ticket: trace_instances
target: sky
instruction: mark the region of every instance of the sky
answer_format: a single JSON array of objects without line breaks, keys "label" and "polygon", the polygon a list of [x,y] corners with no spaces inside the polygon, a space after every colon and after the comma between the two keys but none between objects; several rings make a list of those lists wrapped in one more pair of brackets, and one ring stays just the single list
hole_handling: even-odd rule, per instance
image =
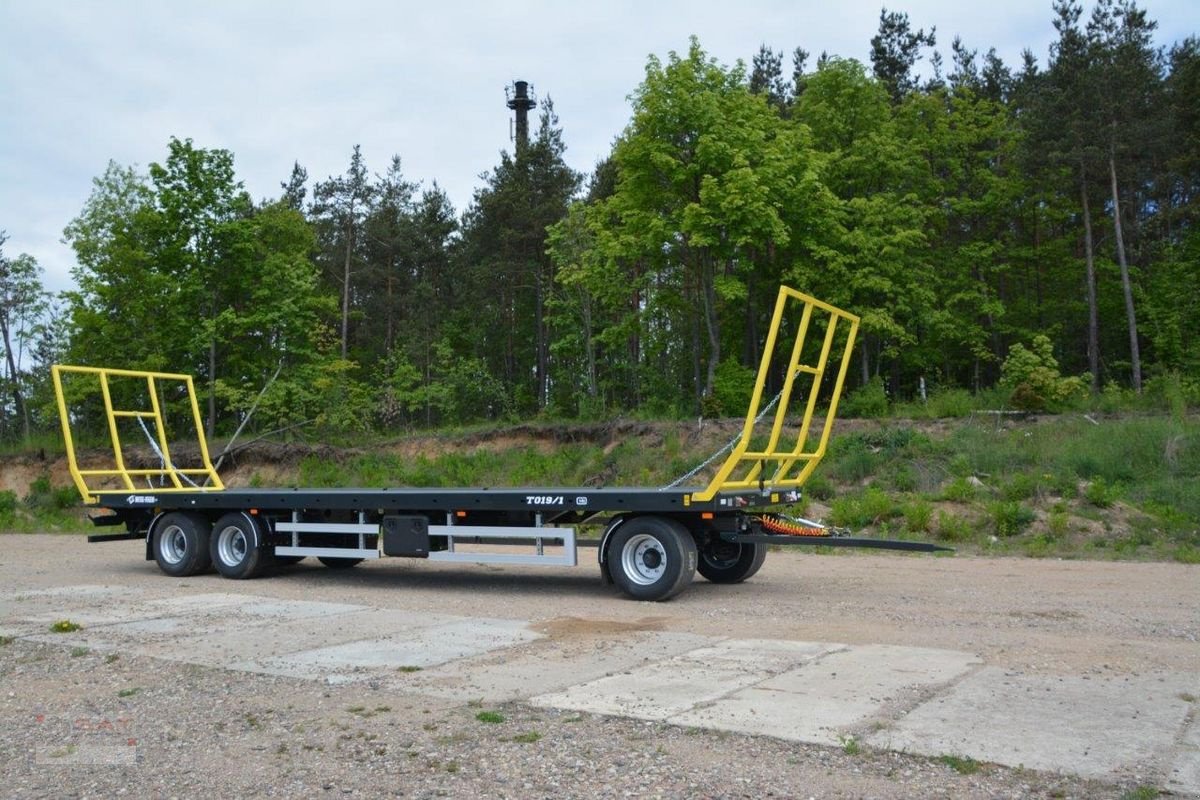
[{"label": "sky", "polygon": [[[156,0],[0,0],[0,230],[7,231],[6,257],[28,252],[41,263],[47,290],[70,289],[74,254],[61,240],[64,227],[78,214],[109,161],[142,167],[165,158],[169,137],[191,138],[196,146],[233,151],[238,176],[255,200],[277,196],[295,161],[307,169],[311,183],[344,172],[356,143],[372,172],[384,172],[393,154],[401,155],[405,176],[428,187],[436,180],[461,213],[503,149],[512,149],[504,89],[515,79],[528,80],[539,98],[553,98],[572,167],[585,173],[607,154],[630,118],[629,97],[643,77],[647,56],[686,51],[691,34],[719,62],[749,61],[762,43],[784,52],[787,75],[794,47],[823,52],[869,63],[869,42],[879,26],[880,0],[728,0],[568,2],[413,2],[390,0],[212,0],[186,4]],[[992,46],[1014,68],[1028,47],[1044,66],[1053,31],[1050,0],[1005,0],[983,4],[961,0],[908,0],[887,6],[907,13],[914,28],[934,26],[946,64],[954,35],[981,54]],[[1138,4],[1159,24],[1157,44],[1168,45],[1200,31],[1200,9],[1195,0],[1146,0]]]}]

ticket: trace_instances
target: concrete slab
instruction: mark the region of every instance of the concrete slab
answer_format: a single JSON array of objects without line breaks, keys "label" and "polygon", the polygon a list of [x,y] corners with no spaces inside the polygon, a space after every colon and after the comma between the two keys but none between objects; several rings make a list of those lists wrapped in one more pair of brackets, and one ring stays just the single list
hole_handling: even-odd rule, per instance
[{"label": "concrete slab", "polygon": [[767,645],[733,641],[721,642],[625,672],[570,687],[563,691],[531,698],[532,704],[596,713],[656,720],[666,720],[689,711],[699,704],[708,703],[737,690],[765,680],[776,671],[809,660],[840,646],[815,643],[774,641]]},{"label": "concrete slab", "polygon": [[158,641],[130,641],[128,646],[144,655],[211,666],[256,671],[263,661],[297,652],[375,638],[399,632],[410,632],[458,618],[381,609],[365,608],[359,612],[337,614],[336,624],[328,624],[323,618],[275,619],[263,616],[197,616],[192,618],[192,627],[186,633]]},{"label": "concrete slab", "polygon": [[432,669],[397,675],[391,685],[398,690],[451,699],[467,697],[493,703],[524,699],[534,695],[560,691],[572,685],[631,670],[642,665],[694,650],[711,642],[712,638],[694,634],[663,632],[634,632],[619,639],[590,638],[585,641],[542,640],[497,652],[451,661]]},{"label": "concrete slab", "polygon": [[306,601],[287,601],[249,596],[236,608],[239,613],[253,616],[280,619],[302,619],[332,616],[366,610],[367,606],[347,604]]},{"label": "concrete slab", "polygon": [[[1166,788],[1176,794],[1187,796],[1200,797],[1200,713],[1194,709],[1189,716],[1189,723],[1180,740],[1168,777]],[[1186,695],[1196,699],[1200,693],[1190,692]],[[1197,701],[1192,700],[1194,706]]]},{"label": "concrete slab", "polygon": [[852,647],[834,651],[826,644],[826,652],[806,663],[708,704],[693,708],[670,719],[674,723],[698,727],[713,728],[819,744],[836,745],[851,729],[878,715],[891,704],[901,701],[906,694],[915,700],[920,694],[961,676],[980,661],[973,655],[964,652],[876,645]]},{"label": "concrete slab", "polygon": [[484,619],[461,619],[371,639],[357,640],[338,645],[295,652],[236,667],[303,678],[323,678],[327,680],[333,675],[354,670],[396,670],[402,667],[426,667],[530,641],[542,635],[530,630],[524,621]]},{"label": "concrete slab", "polygon": [[1191,706],[1180,695],[1196,690],[1196,676],[1172,674],[1080,677],[1013,674],[990,666],[965,679],[943,695],[926,702],[889,728],[865,739],[871,745],[931,755],[954,754],[981,760],[1107,779],[1130,773],[1145,775],[1166,772],[1168,759]]}]

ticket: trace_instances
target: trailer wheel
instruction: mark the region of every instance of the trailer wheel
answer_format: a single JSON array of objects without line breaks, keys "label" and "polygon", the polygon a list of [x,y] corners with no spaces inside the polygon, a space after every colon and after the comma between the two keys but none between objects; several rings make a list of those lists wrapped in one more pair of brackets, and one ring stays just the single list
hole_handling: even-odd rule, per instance
[{"label": "trailer wheel", "polygon": [[258,527],[250,516],[244,513],[234,512],[222,516],[214,526],[210,542],[211,559],[218,572],[224,577],[234,579],[248,579],[258,576],[269,563],[270,555],[262,546]]},{"label": "trailer wheel", "polygon": [[275,555],[274,558],[275,563],[280,566],[290,566],[299,563],[304,560],[305,556],[287,556]]},{"label": "trailer wheel", "polygon": [[727,542],[717,538],[712,538],[699,551],[698,572],[712,583],[740,583],[753,575],[761,568],[767,553],[767,545],[763,543],[745,543]]},{"label": "trailer wheel", "polygon": [[622,524],[610,538],[605,555],[610,575],[621,590],[634,599],[655,601],[668,599],[683,589],[691,582],[697,567],[697,551],[695,540],[686,528],[673,520],[657,517],[637,517]]},{"label": "trailer wheel", "polygon": [[318,561],[327,567],[334,569],[344,569],[351,568],[360,563],[363,559],[359,558],[337,557],[329,557],[319,556]]},{"label": "trailer wheel", "polygon": [[165,574],[175,577],[191,576],[207,570],[211,565],[209,542],[211,528],[209,523],[203,516],[181,512],[170,512],[159,519],[154,529],[152,547],[155,560],[159,567]]}]

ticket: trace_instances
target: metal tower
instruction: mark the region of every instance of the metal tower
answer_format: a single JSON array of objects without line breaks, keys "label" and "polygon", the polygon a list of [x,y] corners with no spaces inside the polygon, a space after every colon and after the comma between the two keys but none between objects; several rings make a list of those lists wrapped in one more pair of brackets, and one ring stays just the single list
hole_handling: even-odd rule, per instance
[{"label": "metal tower", "polygon": [[510,136],[516,143],[518,151],[523,150],[529,143],[528,112],[537,106],[537,101],[531,85],[527,82],[522,80],[517,80],[510,86],[506,86],[505,91],[508,108],[515,111],[515,134],[510,130]]}]

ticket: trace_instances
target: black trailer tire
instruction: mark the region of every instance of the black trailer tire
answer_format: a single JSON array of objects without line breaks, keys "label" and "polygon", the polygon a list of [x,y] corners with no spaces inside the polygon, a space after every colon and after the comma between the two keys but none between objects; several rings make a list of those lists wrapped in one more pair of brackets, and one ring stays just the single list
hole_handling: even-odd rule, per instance
[{"label": "black trailer tire", "polygon": [[305,556],[289,555],[290,556],[275,555],[274,558],[276,565],[281,566],[290,566],[299,563],[304,560]]},{"label": "black trailer tire", "polygon": [[256,577],[271,563],[271,553],[262,544],[262,539],[258,526],[250,515],[242,512],[231,512],[221,517],[213,527],[210,539],[210,551],[213,564],[223,577],[234,579],[248,579]]},{"label": "black trailer tire", "polygon": [[331,557],[319,556],[318,561],[327,567],[334,569],[344,569],[351,568],[360,563],[363,559],[359,558],[337,557]]},{"label": "black trailer tire", "polygon": [[768,550],[768,545],[764,543],[745,543],[727,542],[713,537],[699,550],[698,572],[710,582],[728,584],[739,583],[754,575],[762,566]]},{"label": "black trailer tire", "polygon": [[648,601],[666,600],[678,593],[691,582],[697,567],[697,550],[694,538],[684,526],[673,520],[661,517],[647,516],[633,518],[620,525],[609,539],[605,555],[609,573],[618,587],[631,598]]},{"label": "black trailer tire", "polygon": [[211,566],[209,544],[211,527],[207,519],[200,515],[183,512],[173,512],[163,515],[155,524],[152,539],[152,553],[161,571],[172,577],[185,577],[201,573]]}]

